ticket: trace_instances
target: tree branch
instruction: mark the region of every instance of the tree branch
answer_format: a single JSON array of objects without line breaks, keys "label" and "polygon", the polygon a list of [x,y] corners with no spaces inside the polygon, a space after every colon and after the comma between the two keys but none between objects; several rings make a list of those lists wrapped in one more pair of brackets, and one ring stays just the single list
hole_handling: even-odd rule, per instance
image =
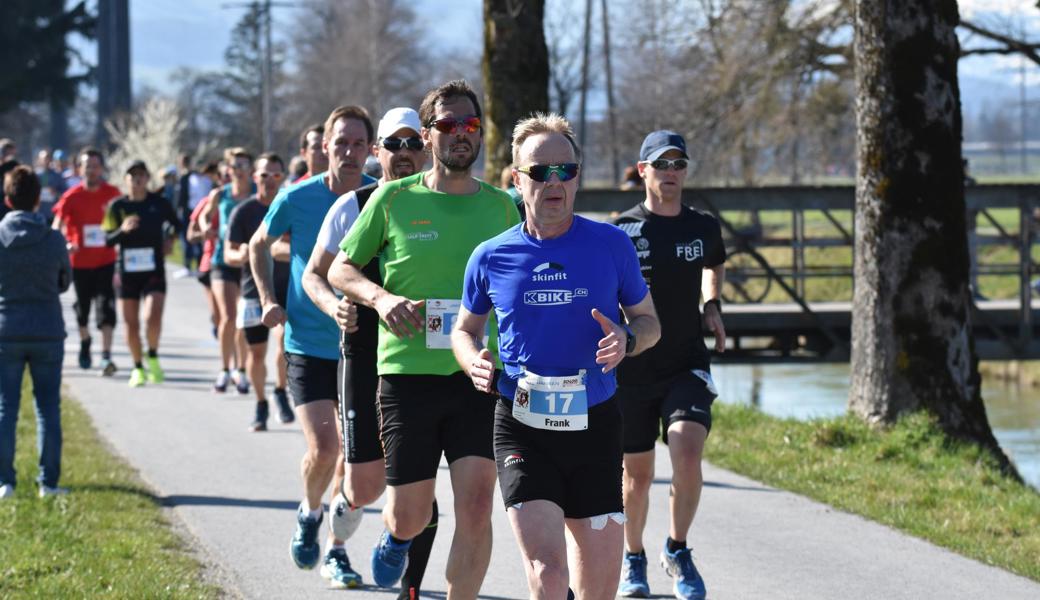
[{"label": "tree branch", "polygon": [[[976,34],[1003,45],[1001,48],[985,48],[961,50],[961,56],[976,54],[1021,54],[1036,64],[1040,65],[1040,44],[1035,44],[1014,38],[1008,35],[993,31],[966,20],[962,20],[960,26]],[[1040,1],[1037,6],[1040,7]]]}]

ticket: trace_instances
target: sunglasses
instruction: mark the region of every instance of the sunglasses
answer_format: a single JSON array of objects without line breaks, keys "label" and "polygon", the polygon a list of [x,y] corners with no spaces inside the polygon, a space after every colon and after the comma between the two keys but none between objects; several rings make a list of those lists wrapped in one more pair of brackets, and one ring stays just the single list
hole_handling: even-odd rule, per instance
[{"label": "sunglasses", "polygon": [[458,118],[448,117],[429,122],[428,127],[432,127],[441,133],[450,134],[457,132],[461,127],[467,133],[471,134],[477,132],[481,127],[481,119],[477,116]]},{"label": "sunglasses", "polygon": [[390,137],[381,139],[381,144],[383,148],[389,151],[394,152],[398,151],[404,148],[415,151],[423,150],[424,144],[420,137],[413,137],[404,138]]},{"label": "sunglasses", "polygon": [[557,165],[541,165],[537,164],[524,167],[517,167],[516,171],[527,174],[533,180],[537,182],[547,182],[554,172],[562,183],[575,178],[579,170],[579,163],[565,163]]},{"label": "sunglasses", "polygon": [[276,173],[262,172],[258,174],[261,179],[266,179],[269,177],[275,179],[280,179],[285,175],[282,173]]},{"label": "sunglasses", "polygon": [[689,163],[688,159],[679,158],[677,159],[659,159],[652,161],[642,161],[642,163],[650,166],[657,170],[669,170],[669,169],[677,171],[686,169]]}]

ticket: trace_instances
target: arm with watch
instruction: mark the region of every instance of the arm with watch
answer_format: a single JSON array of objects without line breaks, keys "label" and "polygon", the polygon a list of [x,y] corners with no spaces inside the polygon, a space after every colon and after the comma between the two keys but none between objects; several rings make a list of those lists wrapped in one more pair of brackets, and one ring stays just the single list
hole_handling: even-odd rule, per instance
[{"label": "arm with watch", "polygon": [[722,317],[721,300],[721,289],[725,276],[725,267],[724,263],[704,269],[702,276],[702,295],[704,302],[702,311],[705,328],[712,333],[715,339],[714,350],[719,353],[724,352],[726,335]]},{"label": "arm with watch", "polygon": [[596,359],[597,364],[603,365],[601,370],[605,373],[616,367],[625,357],[638,354],[653,346],[660,339],[660,324],[649,291],[640,302],[634,305],[621,307],[624,314],[626,323],[620,324],[616,323],[596,309],[592,309],[592,316],[600,325],[605,337],[600,339]]}]

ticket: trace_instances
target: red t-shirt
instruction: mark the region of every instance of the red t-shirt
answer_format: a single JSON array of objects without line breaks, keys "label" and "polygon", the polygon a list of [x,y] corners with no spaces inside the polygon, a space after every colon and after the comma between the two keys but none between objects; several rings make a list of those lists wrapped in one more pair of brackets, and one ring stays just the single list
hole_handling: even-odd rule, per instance
[{"label": "red t-shirt", "polygon": [[101,227],[106,208],[111,201],[121,195],[119,189],[103,181],[96,190],[89,190],[81,183],[74,186],[64,193],[51,211],[64,223],[66,239],[77,247],[77,251],[70,254],[71,266],[76,269],[87,269],[96,268],[114,263],[116,259],[116,250],[106,245],[104,232]]},{"label": "red t-shirt", "polygon": [[[199,260],[199,272],[206,272],[210,270],[212,256],[215,249],[216,239],[208,237],[204,239],[202,255]],[[202,199],[191,214],[189,221],[194,222],[198,221],[203,211],[208,205],[209,201],[208,196]],[[215,211],[211,220],[211,229],[215,230],[218,226],[219,220],[219,211]]]}]

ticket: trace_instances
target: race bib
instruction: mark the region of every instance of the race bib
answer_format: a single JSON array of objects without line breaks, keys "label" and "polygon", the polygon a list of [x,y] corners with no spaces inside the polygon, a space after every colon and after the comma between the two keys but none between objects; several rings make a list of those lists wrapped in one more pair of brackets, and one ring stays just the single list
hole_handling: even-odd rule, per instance
[{"label": "race bib", "polygon": [[240,297],[239,300],[236,321],[237,328],[242,329],[258,326],[262,324],[262,307],[259,299],[251,299]]},{"label": "race bib", "polygon": [[542,376],[526,370],[518,380],[516,393],[513,400],[513,416],[519,421],[533,428],[555,431],[579,431],[588,429],[588,404],[585,383],[585,370],[581,369],[576,375],[560,376]]},{"label": "race bib", "polygon": [[88,248],[97,248],[106,246],[106,236],[100,225],[83,225],[83,247]]},{"label": "race bib", "polygon": [[713,381],[713,379],[710,373],[703,370],[695,369],[690,371],[693,374],[704,382],[709,393],[717,397],[718,395],[718,391]]},{"label": "race bib", "polygon": [[[461,306],[461,300],[453,299],[426,299],[425,304],[426,310],[425,337],[427,349],[451,349],[450,335]],[[488,346],[490,323],[485,330],[484,341],[484,347]]]},{"label": "race bib", "polygon": [[123,250],[123,258],[124,270],[129,273],[147,272],[156,270],[155,251],[151,248],[131,248]]}]

